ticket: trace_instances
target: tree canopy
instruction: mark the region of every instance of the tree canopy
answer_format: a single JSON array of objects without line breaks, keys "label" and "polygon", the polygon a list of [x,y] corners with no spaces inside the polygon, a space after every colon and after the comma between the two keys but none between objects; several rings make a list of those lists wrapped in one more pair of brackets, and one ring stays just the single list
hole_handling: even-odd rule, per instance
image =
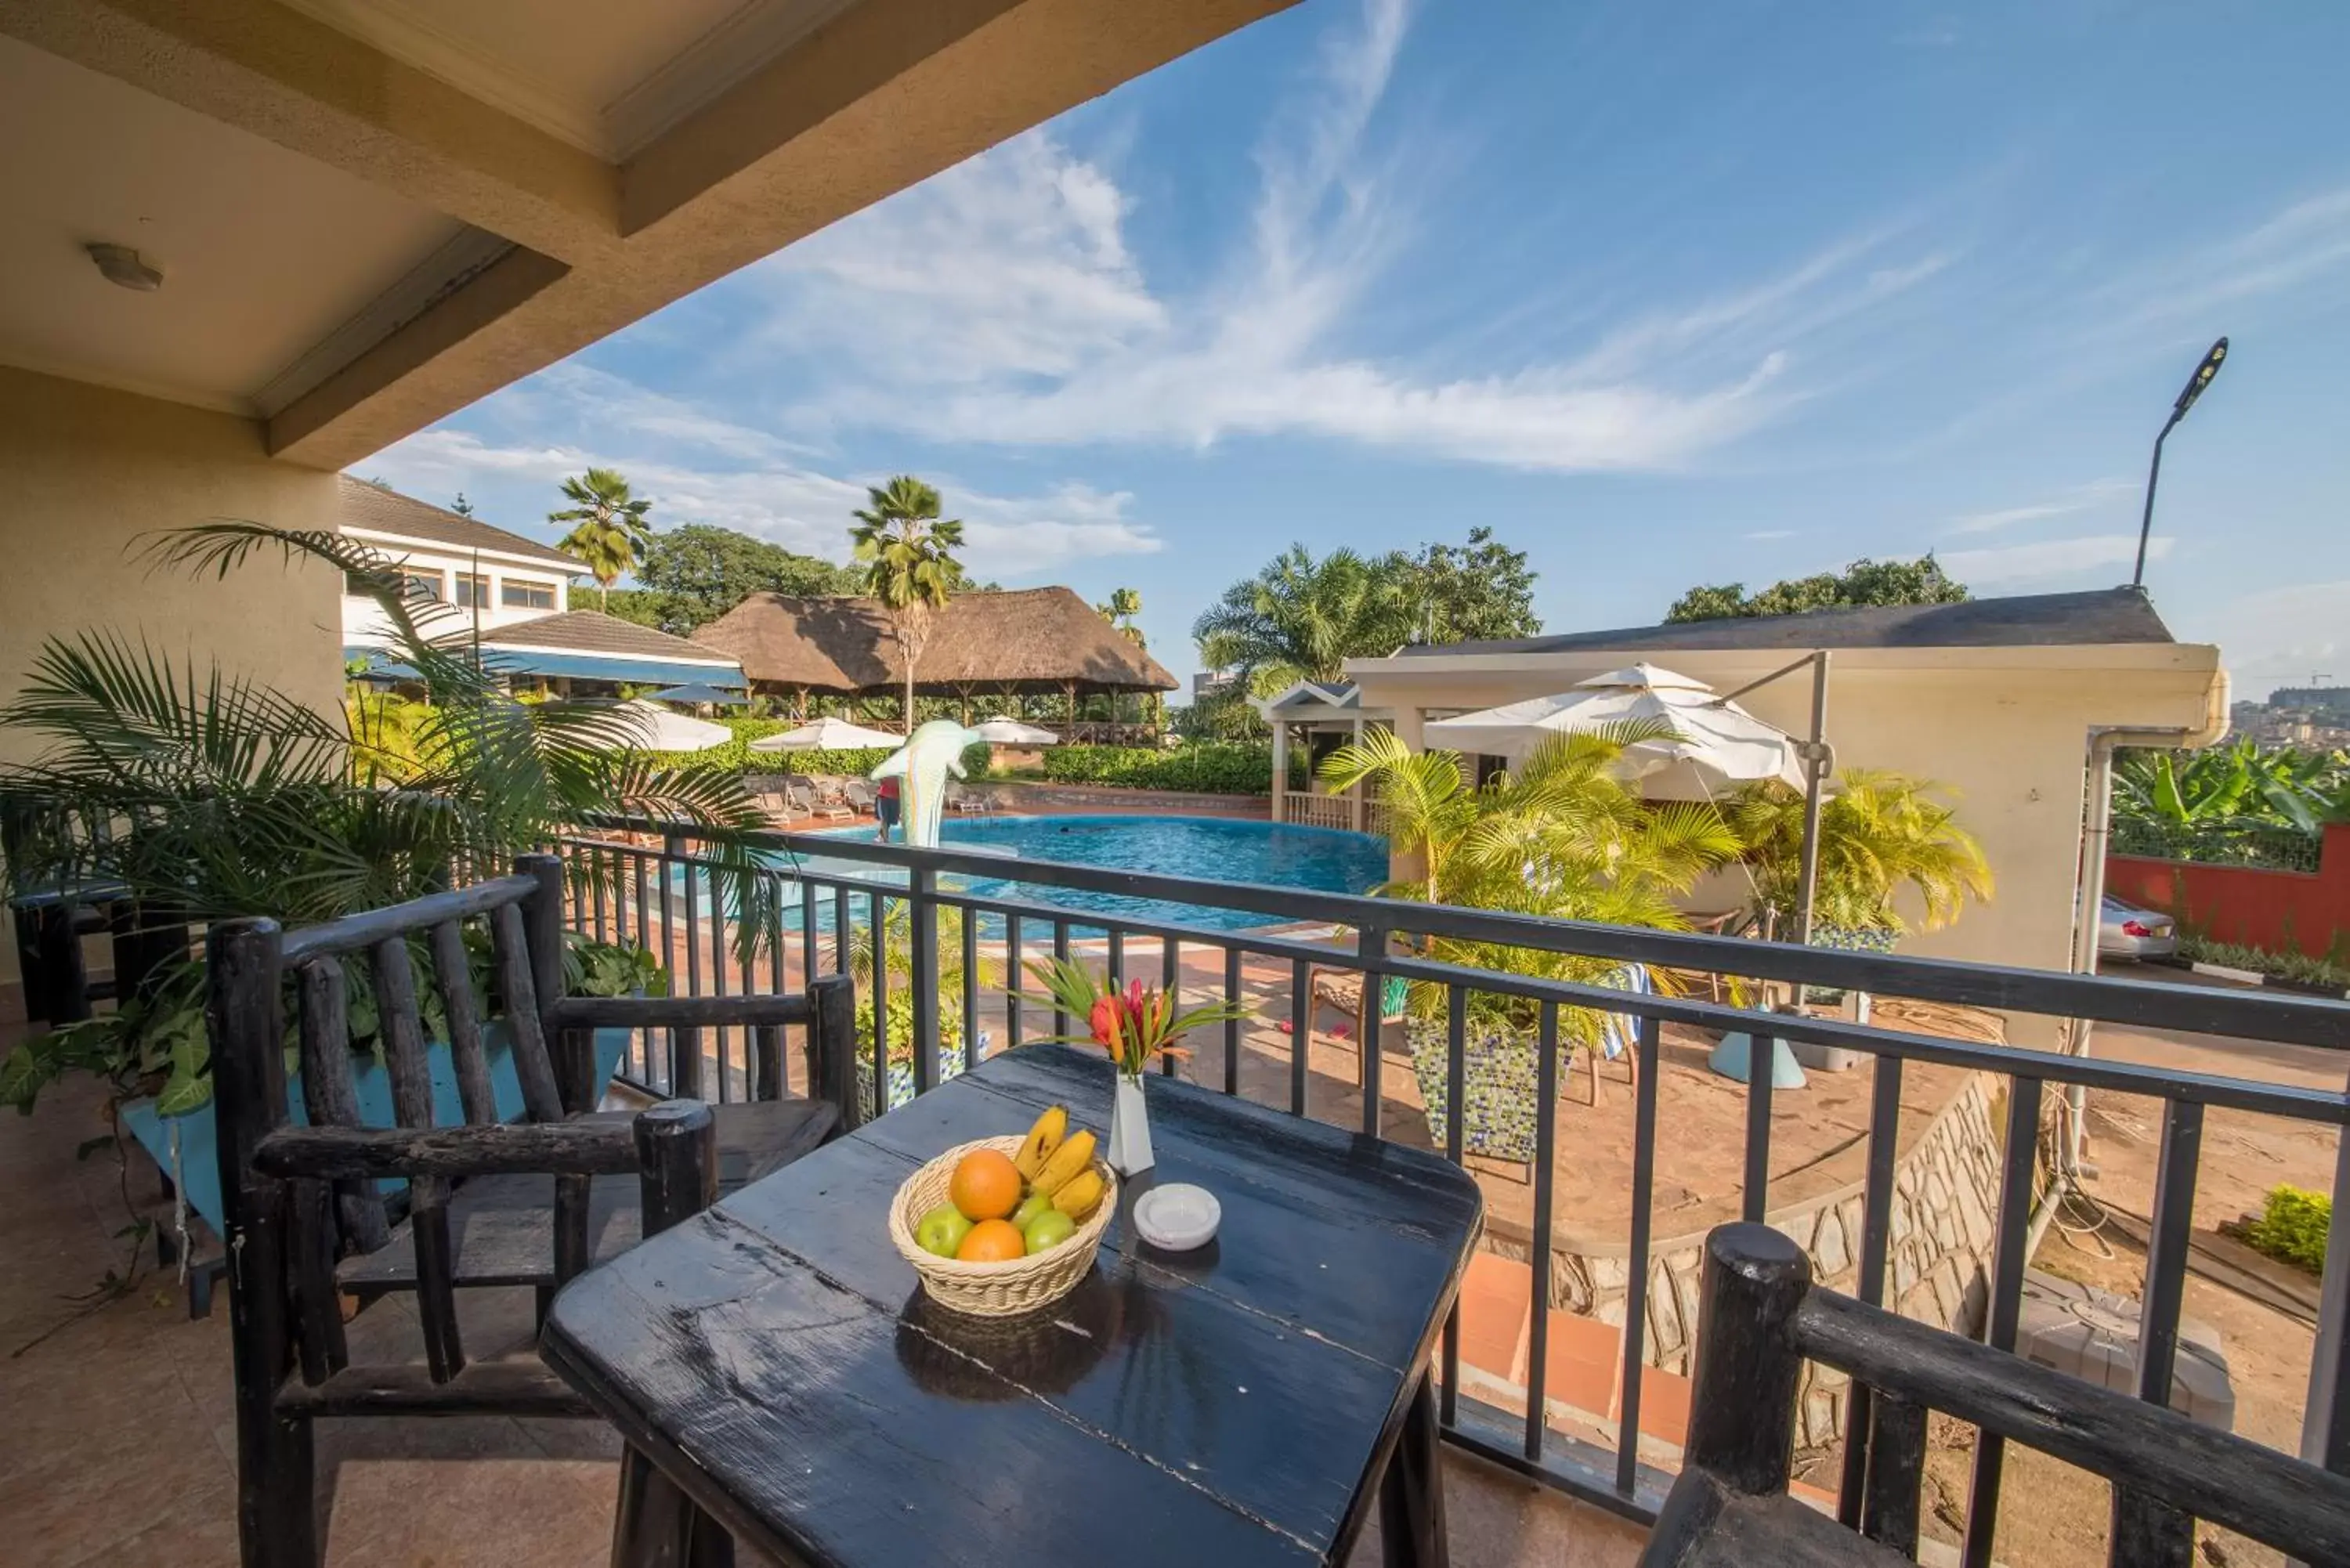
[{"label": "tree canopy", "polygon": [[1532,606],[1535,576],[1523,551],[1512,551],[1493,538],[1491,527],[1471,527],[1465,545],[1429,544],[1417,557],[1405,560],[1407,597],[1416,597],[1423,609],[1422,639],[1439,645],[1465,641],[1509,639],[1537,635],[1543,627]]},{"label": "tree canopy", "polygon": [[863,590],[861,573],[737,531],[708,524],[691,524],[657,535],[636,576],[643,593],[659,596],[660,628],[682,636],[720,617],[754,594],[771,592],[803,597],[853,595]]},{"label": "tree canopy", "polygon": [[1668,623],[1796,614],[1818,609],[1877,606],[1950,604],[1962,602],[1970,597],[1967,587],[1950,578],[1930,554],[1915,560],[1877,561],[1866,558],[1854,562],[1841,574],[1826,573],[1777,582],[1749,598],[1742,583],[1695,587],[1678,598],[1664,618]]},{"label": "tree canopy", "polygon": [[1208,665],[1238,670],[1250,690],[1263,694],[1300,679],[1336,680],[1347,659],[1386,656],[1409,642],[1442,643],[1530,636],[1542,628],[1531,605],[1535,576],[1524,556],[1496,542],[1490,528],[1475,527],[1464,545],[1427,544],[1417,554],[1397,551],[1368,557],[1343,548],[1316,560],[1302,545],[1295,545],[1252,577],[1234,584],[1195,623],[1194,633]]}]

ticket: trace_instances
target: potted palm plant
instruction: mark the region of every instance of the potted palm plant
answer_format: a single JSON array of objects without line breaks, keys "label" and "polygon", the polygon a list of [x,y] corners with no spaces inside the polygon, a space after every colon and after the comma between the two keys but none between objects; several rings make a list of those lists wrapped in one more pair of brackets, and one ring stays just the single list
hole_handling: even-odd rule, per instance
[{"label": "potted palm plant", "polygon": [[[1905,888],[1918,898],[1925,929],[1938,929],[1958,919],[1969,900],[1988,900],[1994,883],[1979,842],[1957,822],[1955,809],[1936,796],[1949,793],[1943,785],[1890,771],[1853,769],[1841,775],[1837,789],[1823,802],[1812,939],[1813,945],[1887,952],[1909,928],[1897,907]],[[1804,797],[1783,784],[1767,782],[1741,790],[1725,812],[1754,880],[1757,914],[1769,914],[1781,932],[1794,931],[1801,869]]]},{"label": "potted palm plant", "polygon": [[[1675,734],[1664,721],[1636,721],[1560,735],[1544,743],[1517,768],[1474,785],[1451,751],[1412,752],[1392,732],[1377,732],[1326,758],[1319,775],[1333,793],[1367,781],[1388,815],[1390,845],[1421,863],[1422,874],[1381,887],[1381,896],[1562,919],[1683,930],[1689,922],[1675,902],[1708,870],[1736,857],[1741,843],[1711,804],[1698,802],[1646,803],[1616,776],[1624,748]],[[1470,1034],[1463,1118],[1466,1147],[1523,1163],[1534,1158],[1538,1004],[1526,999],[1471,992],[1466,1005]],[[1661,990],[1669,978],[1612,960],[1436,936],[1427,940],[1428,956],[1458,965],[1575,983]],[[1415,985],[1408,1001],[1405,1030],[1433,1136],[1440,1137],[1450,1102],[1444,989]],[[1569,1007],[1558,1014],[1562,1043],[1569,1048],[1606,1049],[1615,1015]]]},{"label": "potted palm plant", "polygon": [[[1908,928],[1898,907],[1904,888],[1915,895],[1928,929],[1955,921],[1970,899],[1989,899],[1994,884],[1979,843],[1956,821],[1953,808],[1934,797],[1944,786],[1890,771],[1854,769],[1842,774],[1837,790],[1823,801],[1810,946],[1889,954]],[[1727,816],[1745,846],[1743,855],[1755,888],[1755,915],[1784,937],[1797,932],[1804,797],[1783,784],[1766,782],[1748,786],[1731,800]],[[1798,1065],[1842,1072],[1858,1064],[1861,1054],[1846,1048],[1795,1041],[1788,1049]],[[1811,991],[1798,996],[1841,1006],[1845,993]]]},{"label": "potted palm plant", "polygon": [[[878,953],[887,967],[888,986],[876,985],[877,946],[872,921],[857,924],[849,938],[849,971],[857,979],[858,1091],[866,1120],[911,1101],[917,1091],[913,1010],[910,1002],[913,950],[910,911],[902,900],[892,905],[883,921]],[[935,1042],[940,1082],[957,1075],[963,1070],[965,969],[962,961],[964,910],[941,905],[936,909],[937,945],[932,969],[938,1029]],[[876,1108],[873,1075],[874,1001],[877,994],[889,997],[887,1028],[887,1106]],[[1001,983],[1001,965],[981,957],[972,980],[975,989],[983,990]],[[983,1052],[991,1041],[983,1029],[977,1035]]]},{"label": "potted palm plant", "polygon": [[[598,812],[682,820],[717,838],[715,874],[733,882],[740,940],[756,944],[773,892],[747,837],[764,820],[736,778],[704,768],[676,767],[636,749],[627,717],[598,704],[516,701],[494,662],[449,640],[463,620],[450,607],[408,598],[395,562],[343,535],[224,521],[156,536],[148,547],[156,564],[219,576],[261,554],[329,566],[376,601],[413,700],[351,689],[339,711],[323,712],[265,684],[101,628],[47,642],[0,722],[47,742],[38,761],[0,770],[0,795],[16,827],[5,871],[11,891],[112,882],[143,910],[168,909],[175,926],[261,915],[297,927],[408,900],[504,866]],[[94,1073],[160,1159],[199,1189],[213,1168],[188,1142],[210,1135],[210,1088],[200,961],[182,958],[115,1012],[25,1042],[0,1063],[0,1098],[29,1112],[43,1087],[69,1073]],[[660,966],[630,946],[574,940],[567,958],[576,989],[609,993],[660,986]],[[374,1049],[370,987],[352,971],[352,1014],[363,1107]],[[607,1074],[626,1036],[606,1031],[598,1050]]]}]

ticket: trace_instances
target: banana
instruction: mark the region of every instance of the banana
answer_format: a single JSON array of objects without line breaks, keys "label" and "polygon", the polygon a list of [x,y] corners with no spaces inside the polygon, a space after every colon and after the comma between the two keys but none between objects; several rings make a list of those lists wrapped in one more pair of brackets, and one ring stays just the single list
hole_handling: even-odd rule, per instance
[{"label": "banana", "polygon": [[1095,1136],[1088,1130],[1080,1130],[1067,1136],[1029,1184],[1031,1192],[1051,1196],[1091,1166],[1096,1144]]},{"label": "banana", "polygon": [[1082,1223],[1088,1219],[1104,1197],[1105,1186],[1098,1172],[1089,1168],[1070,1179],[1052,1196],[1053,1206],[1076,1222]]},{"label": "banana", "polygon": [[1056,1105],[1046,1109],[1035,1121],[1025,1136],[1014,1162],[1024,1179],[1034,1181],[1063,1143],[1068,1123],[1066,1107]]}]

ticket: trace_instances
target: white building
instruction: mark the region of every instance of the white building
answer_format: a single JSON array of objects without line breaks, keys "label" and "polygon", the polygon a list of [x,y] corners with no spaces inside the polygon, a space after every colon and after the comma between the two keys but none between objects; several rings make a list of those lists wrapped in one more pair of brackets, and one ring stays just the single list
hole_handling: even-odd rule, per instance
[{"label": "white building", "polygon": [[[400,563],[415,595],[453,607],[424,625],[426,634],[442,644],[476,647],[520,688],[572,695],[607,695],[633,687],[710,686],[740,692],[746,683],[734,656],[592,610],[566,608],[567,587],[585,569],[574,559],[533,540],[346,475],[341,480],[340,521],[343,533]],[[341,602],[345,659],[369,659],[380,670],[390,627],[374,599],[347,591]]]},{"label": "white building", "polygon": [[[339,516],[342,533],[400,562],[417,588],[437,602],[456,607],[470,626],[477,619],[483,633],[565,611],[567,587],[586,569],[574,559],[529,538],[346,475],[340,484]],[[372,599],[346,591],[341,601],[341,625],[347,659],[380,646],[389,630],[380,607]]]}]

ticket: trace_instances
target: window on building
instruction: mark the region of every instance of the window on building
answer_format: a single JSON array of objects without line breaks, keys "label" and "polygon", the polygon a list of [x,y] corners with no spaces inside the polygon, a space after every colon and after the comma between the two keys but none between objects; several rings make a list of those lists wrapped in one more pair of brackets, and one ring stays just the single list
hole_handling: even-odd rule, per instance
[{"label": "window on building", "polygon": [[556,608],[556,589],[551,584],[510,578],[504,579],[501,590],[502,603],[507,607],[548,609]]},{"label": "window on building", "polygon": [[488,607],[490,601],[490,578],[486,576],[460,572],[455,575],[455,597],[453,602],[461,607]]},{"label": "window on building", "polygon": [[402,572],[403,597],[440,602],[446,598],[446,588],[442,573],[410,569]]}]

